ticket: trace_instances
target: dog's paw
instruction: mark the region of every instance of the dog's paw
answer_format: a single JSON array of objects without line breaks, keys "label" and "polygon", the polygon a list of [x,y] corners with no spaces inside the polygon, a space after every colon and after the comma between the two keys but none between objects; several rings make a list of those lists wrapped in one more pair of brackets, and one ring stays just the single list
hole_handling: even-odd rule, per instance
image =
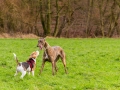
[{"label": "dog's paw", "polygon": [[20,78],[21,79],[23,79],[22,75]]}]

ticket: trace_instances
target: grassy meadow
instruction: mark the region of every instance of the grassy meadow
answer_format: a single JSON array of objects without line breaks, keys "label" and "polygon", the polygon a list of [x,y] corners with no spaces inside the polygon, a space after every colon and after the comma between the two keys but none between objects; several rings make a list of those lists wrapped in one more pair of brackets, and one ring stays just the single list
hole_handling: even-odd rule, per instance
[{"label": "grassy meadow", "polygon": [[[0,39],[0,58],[1,56],[0,63],[0,90],[120,90],[120,39],[97,38],[93,39],[64,39],[62,38],[58,39],[50,38],[52,39],[47,39],[47,41],[51,46],[58,45],[62,47],[66,53],[66,59],[68,71],[68,74],[65,74],[62,62],[60,59],[57,63],[58,69],[58,71],[55,76],[52,76],[52,68],[51,63],[47,62],[46,63],[43,71],[41,75],[39,75],[39,70],[41,66],[42,61],[42,57],[43,51],[39,50],[36,46],[37,46],[37,39]],[[16,53],[19,61],[26,61],[28,58],[31,52],[36,51],[34,50],[38,50],[40,51],[40,55],[37,59],[37,66],[35,72],[35,76],[30,75],[30,77],[27,73],[23,80],[19,78],[21,74],[20,72],[15,78],[14,76],[16,68],[16,62],[13,57],[13,53]]]}]

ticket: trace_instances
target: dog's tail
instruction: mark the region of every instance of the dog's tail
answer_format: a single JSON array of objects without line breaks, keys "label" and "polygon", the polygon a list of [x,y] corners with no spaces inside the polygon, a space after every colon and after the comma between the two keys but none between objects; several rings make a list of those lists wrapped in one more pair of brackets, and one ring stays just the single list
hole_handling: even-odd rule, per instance
[{"label": "dog's tail", "polygon": [[15,53],[13,53],[15,59],[17,64],[19,64],[17,57]]}]

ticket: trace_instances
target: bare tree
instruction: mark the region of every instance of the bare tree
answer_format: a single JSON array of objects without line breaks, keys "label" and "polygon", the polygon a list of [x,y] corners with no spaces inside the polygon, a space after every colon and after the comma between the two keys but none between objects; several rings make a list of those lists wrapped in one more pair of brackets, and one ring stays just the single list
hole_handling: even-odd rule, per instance
[{"label": "bare tree", "polygon": [[86,31],[86,36],[87,38],[90,34],[91,29],[90,26],[92,14],[93,6],[93,0],[88,0],[88,11],[87,18]]},{"label": "bare tree", "polygon": [[[51,8],[50,0],[46,0],[48,1],[45,0],[47,2],[43,2],[45,1],[43,0],[40,0],[40,17],[42,25],[44,32],[44,34],[45,36],[50,35],[50,31],[51,19],[51,9],[50,6]],[[45,6],[44,7],[44,5],[45,5]]]},{"label": "bare tree", "polygon": [[118,11],[120,10],[120,8],[119,8],[117,3],[116,0],[114,0],[112,5],[111,8],[110,20],[109,18],[110,21],[109,26],[108,37],[112,37],[115,31],[116,28],[117,30],[119,16],[120,15]]}]

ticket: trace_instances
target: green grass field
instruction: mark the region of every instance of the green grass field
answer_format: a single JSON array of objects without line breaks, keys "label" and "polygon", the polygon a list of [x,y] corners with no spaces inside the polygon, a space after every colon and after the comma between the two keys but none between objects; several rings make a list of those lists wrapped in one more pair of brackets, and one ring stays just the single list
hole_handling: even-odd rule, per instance
[{"label": "green grass field", "polygon": [[[57,62],[58,70],[57,74],[54,76],[52,76],[52,70],[51,63],[47,62],[46,63],[43,71],[41,75],[39,75],[39,70],[41,66],[42,61],[42,57],[43,51],[41,51],[36,47],[37,45],[37,39],[0,39],[0,90],[120,90],[120,39],[107,39],[109,38],[103,39],[104,38],[98,39],[100,38],[92,39],[66,39],[60,38],[62,39],[47,39],[47,41],[51,46],[55,45],[59,45],[60,46],[64,49],[66,53],[66,57],[68,72],[68,74],[65,74],[63,66],[61,60]],[[32,77],[32,75],[28,76],[30,75],[27,74],[22,81],[20,78],[21,73],[18,74],[18,76],[14,77],[14,75],[16,68],[16,62],[13,57],[12,53],[16,53],[19,60],[20,61],[26,61],[28,58],[31,52],[36,51],[34,50],[38,50],[40,51],[40,55],[37,59],[37,66],[35,72],[35,77]]]}]

